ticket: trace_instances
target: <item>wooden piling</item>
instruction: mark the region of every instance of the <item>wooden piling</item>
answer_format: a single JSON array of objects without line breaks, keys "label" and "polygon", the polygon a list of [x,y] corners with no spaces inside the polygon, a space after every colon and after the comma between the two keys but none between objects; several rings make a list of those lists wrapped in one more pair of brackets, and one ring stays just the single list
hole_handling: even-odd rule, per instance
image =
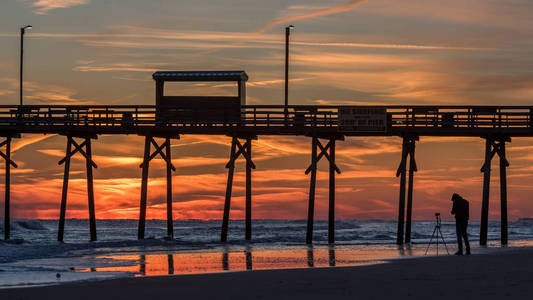
[{"label": "wooden piling", "polygon": [[229,270],[229,256],[228,249],[224,249],[224,252],[222,254],[222,267],[225,271]]},{"label": "wooden piling", "polygon": [[230,160],[228,166],[228,174],[226,191],[225,198],[222,227],[221,234],[221,242],[226,242],[227,240],[230,206],[232,190],[233,178],[235,166],[235,154],[236,150],[237,138],[233,136],[232,143],[230,153]]},{"label": "wooden piling", "polygon": [[138,239],[144,239],[145,227],[146,212],[147,198],[148,174],[149,169],[149,165],[150,147],[151,137],[147,136],[145,138],[144,156],[142,168],[142,176],[141,191],[140,208],[140,212],[138,228]]},{"label": "wooden piling", "polygon": [[66,211],[66,206],[68,190],[69,175],[70,167],[70,162],[72,143],[72,137],[67,136],[67,141],[65,161],[63,182],[62,193],[59,222],[58,227],[58,241],[62,243],[64,236],[64,230]]},{"label": "wooden piling", "polygon": [[336,265],[336,261],[335,250],[334,246],[330,246],[328,250],[329,258],[329,266],[333,267],[334,266]]},{"label": "wooden piling", "polygon": [[168,273],[169,275],[173,275],[174,273],[174,263],[173,256],[172,254],[168,254],[167,258],[168,262]]},{"label": "wooden piling", "polygon": [[406,159],[408,147],[407,142],[408,144],[408,138],[404,136],[402,147],[402,161],[398,170],[397,174],[400,175],[400,181],[399,204],[398,216],[397,239],[397,245],[402,245],[403,243],[404,226],[405,210],[405,192],[406,186],[405,188],[406,182]]},{"label": "wooden piling", "polygon": [[312,137],[312,155],[311,170],[310,187],[309,194],[308,215],[307,226],[306,241],[307,245],[312,243],[313,233],[314,213],[315,195],[316,182],[317,164],[317,148],[318,140],[316,137]]},{"label": "wooden piling", "polygon": [[93,170],[92,158],[91,139],[86,137],[86,159],[87,181],[88,204],[89,210],[90,232],[90,241],[97,241],[96,225],[95,216],[94,194],[93,185],[93,174],[92,170]]},{"label": "wooden piling", "polygon": [[414,177],[414,172],[416,171],[415,152],[415,147],[416,143],[414,139],[409,140],[409,154],[410,158],[409,165],[408,188],[407,193],[407,208],[406,213],[405,236],[405,243],[410,243],[411,239],[412,210],[413,191]]},{"label": "wooden piling", "polygon": [[491,153],[493,141],[489,138],[486,138],[485,157],[485,161],[483,166],[481,170],[484,173],[483,184],[482,207],[481,212],[480,235],[480,245],[486,246],[487,242],[488,228],[488,218],[489,202],[490,186],[491,166],[491,162],[492,158]]},{"label": "wooden piling", "polygon": [[249,137],[246,142],[247,153],[246,162],[246,200],[245,207],[246,205],[245,220],[245,240],[251,240],[252,232],[252,214],[251,216],[252,208],[252,204],[251,200],[252,196],[252,186],[251,182],[252,178],[251,176],[252,166],[251,160],[252,154],[252,141]]},{"label": "wooden piling", "polygon": [[146,274],[146,256],[144,255],[140,255],[139,273],[140,272],[144,277]]},{"label": "wooden piling", "polygon": [[500,191],[501,213],[501,245],[507,245],[508,241],[508,230],[507,207],[507,187],[506,168],[508,167],[508,163],[506,159],[505,140],[503,140],[499,143],[500,167]]},{"label": "wooden piling", "polygon": [[308,267],[314,267],[314,250],[312,245],[308,245],[307,252],[307,257]]},{"label": "wooden piling", "polygon": [[331,244],[335,242],[335,171],[336,173],[335,166],[335,138],[331,138],[329,144],[330,142],[329,167],[329,203],[328,226],[328,243]]},{"label": "wooden piling", "polygon": [[4,239],[9,241],[10,237],[10,179],[11,157],[11,137],[7,137],[5,142],[6,146],[5,161],[5,200],[4,221]]},{"label": "wooden piling", "polygon": [[246,270],[252,270],[253,266],[253,261],[252,252],[250,247],[247,247],[245,251],[246,261]]},{"label": "wooden piling", "polygon": [[173,220],[173,216],[172,185],[172,170],[171,155],[170,138],[166,138],[165,145],[166,143],[166,165],[167,187],[167,235],[170,239],[174,239]]}]

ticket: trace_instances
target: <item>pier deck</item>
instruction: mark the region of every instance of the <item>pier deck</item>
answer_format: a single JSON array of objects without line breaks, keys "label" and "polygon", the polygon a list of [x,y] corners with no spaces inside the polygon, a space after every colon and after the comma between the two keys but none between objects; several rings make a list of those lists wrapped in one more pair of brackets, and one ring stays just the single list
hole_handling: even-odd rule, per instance
[{"label": "pier deck", "polygon": [[[91,134],[206,134],[219,135],[223,134],[278,135],[328,135],[337,134],[347,136],[403,136],[407,134],[419,136],[468,136],[503,135],[513,137],[524,137],[533,136],[533,106],[318,106],[300,105],[287,107],[280,105],[252,105],[242,106],[240,120],[217,120],[207,121],[201,118],[206,111],[203,107],[199,113],[191,112],[191,117],[186,120],[157,118],[157,107],[153,105],[132,105],[50,106],[38,105],[10,106],[2,105],[0,109],[0,135],[15,133],[66,134],[73,132]],[[372,128],[365,130],[354,130],[342,128],[339,110],[354,108],[382,109],[387,115],[386,124],[380,128]]]}]

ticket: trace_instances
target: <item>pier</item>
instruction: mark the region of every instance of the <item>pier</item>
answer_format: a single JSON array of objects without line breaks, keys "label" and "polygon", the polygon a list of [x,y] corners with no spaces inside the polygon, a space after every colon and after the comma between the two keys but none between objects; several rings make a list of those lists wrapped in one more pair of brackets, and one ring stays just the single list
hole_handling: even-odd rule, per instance
[{"label": "pier", "polygon": [[[481,170],[483,176],[480,245],[487,245],[487,234],[491,161],[496,155],[500,158],[501,242],[504,246],[508,242],[507,221],[507,186],[506,169],[509,165],[505,149],[513,137],[533,137],[533,106],[392,106],[246,105],[246,82],[249,78],[244,71],[201,71],[197,72],[157,72],[153,75],[156,85],[156,105],[1,105],[0,110],[0,154],[5,162],[5,239],[10,239],[10,168],[18,166],[11,158],[11,141],[26,134],[59,134],[66,138],[65,157],[58,162],[65,168],[59,215],[58,241],[63,241],[71,156],[82,155],[86,161],[90,230],[90,240],[97,240],[92,169],[98,167],[92,156],[91,143],[101,135],[139,135],[145,138],[140,200],[138,238],[144,239],[146,213],[149,165],[151,160],[159,156],[166,162],[167,178],[167,211],[168,237],[173,238],[172,215],[172,172],[176,170],[171,161],[170,142],[179,142],[180,135],[224,135],[232,138],[227,166],[228,173],[221,229],[221,241],[226,243],[230,216],[233,178],[236,160],[242,157],[246,162],[246,227],[244,235],[246,240],[252,240],[252,173],[255,168],[252,153],[252,142],[263,136],[304,136],[310,138],[310,166],[305,171],[310,177],[306,243],[312,244],[317,164],[322,157],[329,162],[329,185],[328,242],[335,243],[335,176],[341,173],[342,166],[337,166],[335,159],[336,147],[342,147],[342,141],[348,138],[361,138],[373,136],[398,137],[403,139],[400,162],[396,175],[400,181],[398,216],[397,244],[410,243],[414,182],[416,170],[415,147],[421,136],[476,137],[486,140],[485,160]],[[164,85],[168,81],[235,81],[239,92],[236,97],[200,96],[165,96]]]}]

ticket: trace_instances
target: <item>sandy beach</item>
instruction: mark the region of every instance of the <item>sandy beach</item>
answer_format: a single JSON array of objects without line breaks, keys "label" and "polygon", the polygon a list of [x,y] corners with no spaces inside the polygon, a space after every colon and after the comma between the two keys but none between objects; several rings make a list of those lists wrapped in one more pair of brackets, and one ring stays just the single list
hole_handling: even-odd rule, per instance
[{"label": "sandy beach", "polygon": [[303,269],[247,271],[210,274],[144,277],[140,278],[129,278],[38,287],[11,289],[0,289],[0,299],[161,299],[170,298],[193,299],[444,299],[457,296],[463,299],[499,299],[503,298],[528,299],[533,291],[533,248],[511,248],[496,251],[492,253],[458,257],[448,256],[396,259],[384,264],[352,267],[316,268]]}]

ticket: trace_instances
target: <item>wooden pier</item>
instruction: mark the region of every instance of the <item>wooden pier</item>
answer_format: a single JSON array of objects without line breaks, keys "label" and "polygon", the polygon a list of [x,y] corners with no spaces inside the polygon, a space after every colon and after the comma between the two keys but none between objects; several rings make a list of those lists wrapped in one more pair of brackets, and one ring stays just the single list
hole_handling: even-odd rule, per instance
[{"label": "wooden pier", "polygon": [[[533,106],[369,106],[245,105],[245,83],[248,77],[243,71],[221,72],[158,72],[154,74],[156,85],[156,105],[93,105],[89,106],[69,105],[60,106],[50,105],[0,106],[0,154],[5,162],[5,239],[10,239],[10,167],[18,167],[11,157],[11,143],[14,138],[22,138],[22,134],[58,134],[66,137],[66,156],[58,162],[64,165],[64,177],[59,217],[58,240],[63,241],[68,184],[71,156],[80,154],[86,159],[90,229],[90,240],[97,240],[94,204],[94,197],[92,169],[98,167],[92,158],[91,142],[101,134],[122,135],[134,134],[145,137],[144,158],[141,165],[142,173],[138,238],[144,239],[146,212],[149,162],[158,156],[165,160],[167,173],[167,211],[168,237],[173,238],[172,213],[172,173],[175,169],[171,162],[170,143],[185,134],[222,135],[232,137],[229,161],[226,166],[228,174],[221,230],[221,242],[227,241],[235,161],[242,156],[246,162],[246,187],[245,240],[252,240],[252,171],[255,167],[252,155],[252,141],[263,136],[305,136],[311,139],[311,162],[305,173],[310,175],[307,233],[306,242],[312,244],[317,164],[322,157],[329,161],[329,187],[328,242],[335,243],[335,174],[342,174],[335,161],[337,142],[353,137],[386,136],[403,138],[402,149],[397,175],[400,179],[397,244],[410,243],[414,176],[416,171],[415,146],[421,136],[441,136],[478,137],[486,140],[485,161],[481,169],[483,176],[480,245],[487,245],[489,189],[492,158],[497,154],[500,160],[501,214],[501,244],[508,244],[506,169],[509,165],[505,150],[512,137],[533,137]],[[164,81],[237,81],[238,97],[180,97],[164,95]]]}]

